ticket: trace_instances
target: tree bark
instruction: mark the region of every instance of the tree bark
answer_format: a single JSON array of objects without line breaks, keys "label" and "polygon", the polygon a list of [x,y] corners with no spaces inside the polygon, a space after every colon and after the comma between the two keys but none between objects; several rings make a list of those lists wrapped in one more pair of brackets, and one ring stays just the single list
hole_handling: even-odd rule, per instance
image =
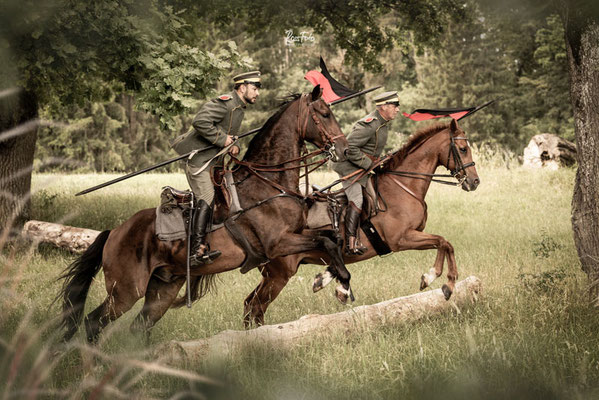
[{"label": "tree bark", "polygon": [[58,247],[69,250],[74,253],[83,253],[96,238],[100,232],[95,230],[75,227],[40,221],[31,220],[25,223],[22,231],[24,236],[35,242],[51,243]]},{"label": "tree bark", "polygon": [[574,239],[583,271],[589,276],[592,300],[599,305],[599,5],[594,1],[568,0],[563,3],[562,15],[564,23],[571,84],[571,98],[574,114],[578,166],[572,203],[572,220]]},{"label": "tree bark", "polygon": [[455,309],[459,313],[459,305],[467,304],[477,299],[482,287],[481,281],[473,275],[458,283],[451,299],[447,302],[440,288],[404,297],[396,298],[372,305],[359,306],[340,313],[325,315],[306,315],[295,321],[274,325],[266,325],[255,329],[244,331],[227,330],[209,338],[184,342],[172,341],[156,349],[156,357],[168,364],[177,364],[183,361],[201,360],[208,354],[223,356],[234,354],[241,346],[261,344],[269,347],[284,348],[293,346],[305,339],[313,340],[318,335],[342,333],[347,335],[358,332],[362,329],[389,324],[408,323],[443,312]]},{"label": "tree bark", "polygon": [[38,105],[36,96],[32,93],[21,89],[3,91],[0,97],[0,232],[4,235],[18,229],[29,218],[30,210],[30,196],[31,174],[33,167],[33,160],[37,136],[38,118]]}]

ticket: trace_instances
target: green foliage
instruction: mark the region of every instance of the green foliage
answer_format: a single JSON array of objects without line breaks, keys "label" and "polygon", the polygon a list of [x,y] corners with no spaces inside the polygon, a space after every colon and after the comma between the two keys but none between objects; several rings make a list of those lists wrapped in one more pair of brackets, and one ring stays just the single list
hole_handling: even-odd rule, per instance
[{"label": "green foliage", "polygon": [[540,241],[533,241],[533,253],[536,257],[543,258],[549,258],[553,252],[562,249],[563,246],[557,243],[552,237],[548,236],[546,232],[542,232],[542,236]]},{"label": "green foliage", "polygon": [[491,99],[499,99],[497,103],[473,116],[463,120],[463,126],[474,141],[497,143],[519,153],[535,133],[554,133],[569,139],[573,139],[571,106],[569,100],[568,77],[562,26],[557,15],[549,16],[546,21],[534,19],[520,21],[518,8],[490,13],[477,8],[475,12],[476,18],[469,23],[451,23],[438,50],[431,49],[422,54],[414,56],[418,79],[416,85],[409,85],[402,91],[403,103],[408,109],[419,108],[454,107],[479,105]]},{"label": "green foliage", "polygon": [[[83,2],[72,0],[51,0],[42,4],[32,1],[9,1],[0,21],[4,57],[17,68],[18,84],[35,93],[39,102],[53,114],[73,104],[83,106],[86,102],[104,100],[112,96],[114,87],[142,93],[141,104],[143,108],[158,116],[163,125],[173,128],[172,118],[192,107],[191,94],[204,98],[216,80],[232,69],[243,65],[233,44],[214,55],[185,42],[190,27],[172,8],[154,0],[118,2],[108,1]],[[8,79],[1,79],[6,86]]]},{"label": "green foliage", "polygon": [[[230,24],[237,17],[245,21],[250,32],[259,35],[263,32],[283,32],[287,29],[310,27],[318,34],[331,36],[335,46],[345,52],[346,59],[354,66],[361,65],[368,70],[380,70],[383,64],[379,58],[379,54],[396,46],[405,49],[411,33],[418,45],[431,45],[437,43],[448,22],[462,20],[467,17],[468,11],[462,2],[452,0],[390,1],[384,2],[372,0],[362,1],[345,0],[333,2],[317,2],[309,0],[290,2],[275,0],[265,0],[251,3],[240,0],[213,0],[211,8],[203,13],[218,21]],[[380,17],[389,16],[392,20],[392,24],[380,25]]]}]

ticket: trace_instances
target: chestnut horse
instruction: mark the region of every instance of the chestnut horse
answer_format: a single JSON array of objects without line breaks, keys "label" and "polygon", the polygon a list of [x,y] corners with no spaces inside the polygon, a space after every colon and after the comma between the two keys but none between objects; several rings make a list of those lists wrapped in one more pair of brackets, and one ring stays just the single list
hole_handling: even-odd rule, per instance
[{"label": "chestnut horse", "polygon": [[[421,277],[421,291],[432,284],[434,279],[442,274],[445,258],[448,265],[448,281],[442,288],[447,300],[452,295],[458,275],[453,246],[441,236],[423,232],[427,218],[427,207],[424,200],[435,172],[438,166],[445,166],[458,181],[451,184],[460,185],[464,191],[474,191],[480,182],[472,159],[472,154],[464,131],[460,129],[456,121],[452,120],[450,124],[434,125],[419,131],[412,135],[401,149],[392,154],[385,165],[376,169],[378,193],[387,206],[386,210],[371,218],[371,222],[392,251],[437,249],[437,256],[433,267]],[[263,278],[259,285],[245,300],[245,309],[244,322],[247,328],[253,323],[260,325],[264,323],[264,316],[266,309],[296,272],[300,264],[323,264],[323,260],[327,261],[327,254],[317,251],[292,255],[274,260],[261,268]],[[378,254],[362,232],[362,243],[369,249],[362,255],[344,256],[345,263],[354,263],[374,257]],[[328,267],[325,272],[316,276],[313,287],[314,291],[318,291],[336,277],[336,272]],[[343,298],[337,288],[337,298]]]},{"label": "chestnut horse", "polygon": [[[325,250],[341,282],[348,290],[350,275],[344,265],[339,245],[325,236],[305,236],[301,234],[306,222],[307,202],[298,194],[300,155],[305,140],[334,153],[337,157],[343,158],[347,149],[347,141],[329,107],[320,97],[320,89],[317,85],[312,94],[292,95],[268,121],[250,143],[242,164],[233,172],[241,205],[245,211],[235,215],[234,223],[257,253],[265,260],[308,251]],[[133,331],[139,330],[147,334],[173,303],[186,279],[187,240],[160,241],[155,232],[155,209],[144,209],[113,230],[102,232],[86,252],[68,267],[61,277],[65,281],[58,297],[64,299],[62,326],[65,330],[64,339],[69,340],[77,331],[81,321],[88,290],[95,275],[103,267],[107,296],[96,309],[87,315],[85,322],[88,341],[95,341],[103,328],[126,312],[140,299],[145,296],[145,304],[131,327]],[[209,234],[208,240],[213,248],[223,252],[213,263],[191,268],[191,274],[202,297],[208,290],[215,274],[240,267],[244,262],[246,254],[226,229],[219,228]],[[272,172],[257,172],[251,166],[275,166]]]}]

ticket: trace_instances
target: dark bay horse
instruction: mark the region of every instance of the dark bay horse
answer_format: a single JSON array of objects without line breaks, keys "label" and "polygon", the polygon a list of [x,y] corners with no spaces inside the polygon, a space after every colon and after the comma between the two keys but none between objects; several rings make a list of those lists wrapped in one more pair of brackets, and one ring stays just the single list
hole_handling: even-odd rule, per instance
[{"label": "dark bay horse", "polygon": [[[437,249],[437,256],[433,267],[421,277],[420,290],[430,286],[434,279],[442,274],[445,259],[448,265],[448,281],[442,288],[447,300],[452,295],[458,275],[453,246],[441,236],[423,232],[427,219],[427,207],[424,200],[432,179],[432,175],[439,166],[445,166],[460,183],[463,190],[472,191],[476,189],[480,181],[472,160],[472,154],[464,131],[460,129],[456,121],[452,120],[450,124],[434,125],[419,131],[412,135],[401,149],[394,153],[384,166],[376,170],[378,191],[388,207],[386,212],[381,212],[371,218],[371,222],[392,251]],[[292,255],[274,260],[261,268],[263,278],[259,285],[245,300],[245,309],[244,322],[247,327],[254,323],[259,325],[263,324],[265,311],[271,302],[275,299],[291,277],[296,273],[300,263],[321,264],[328,259],[323,252],[315,251]],[[362,256],[344,256],[345,263],[353,263],[374,257],[378,254],[362,232],[361,240],[368,249]],[[336,277],[332,269],[328,268],[325,272],[317,275],[313,287],[314,291],[318,291]],[[346,296],[340,296],[338,287],[336,296],[341,299]]]},{"label": "dark bay horse", "polygon": [[[327,148],[343,159],[347,146],[347,141],[329,107],[320,97],[320,89],[318,85],[311,94],[293,95],[268,121],[250,143],[242,165],[233,172],[241,205],[246,211],[237,216],[235,224],[255,250],[266,259],[273,259],[292,254],[324,249],[341,281],[349,289],[350,274],[345,267],[338,245],[325,236],[305,236],[301,234],[306,224],[307,204],[298,194],[301,153],[305,140],[323,149]],[[58,297],[63,299],[63,312],[62,326],[65,330],[64,339],[68,340],[78,331],[88,291],[95,274],[103,267],[107,296],[96,309],[87,315],[85,322],[88,341],[95,341],[103,328],[126,312],[141,298],[145,296],[145,304],[131,327],[147,333],[172,305],[185,281],[187,246],[186,240],[160,241],[155,234],[155,209],[144,209],[111,231],[103,231],[84,254],[72,263],[62,275],[63,287]],[[211,264],[193,268],[191,272],[201,296],[210,288],[212,275],[237,268],[244,263],[246,254],[226,229],[220,228],[210,233],[208,239],[212,248],[221,250],[223,254]],[[266,166],[282,167],[258,173],[251,166]]]}]

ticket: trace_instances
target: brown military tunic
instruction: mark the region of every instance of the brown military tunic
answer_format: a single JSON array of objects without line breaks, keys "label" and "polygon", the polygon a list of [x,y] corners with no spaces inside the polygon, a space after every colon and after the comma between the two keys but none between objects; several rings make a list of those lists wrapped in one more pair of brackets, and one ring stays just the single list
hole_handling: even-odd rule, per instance
[{"label": "brown military tunic", "polygon": [[[190,186],[194,193],[208,203],[212,201],[214,191],[210,176],[210,168],[206,168],[203,172],[197,175],[192,175],[224,147],[228,135],[238,135],[244,115],[245,104],[235,91],[228,94],[220,96],[205,103],[193,119],[192,128],[186,133],[177,137],[172,146],[178,154],[182,155],[192,151],[212,146],[215,147],[195,154],[187,164],[186,173]],[[216,163],[215,159],[211,164]]]},{"label": "brown military tunic", "polygon": [[[341,162],[333,163],[332,168],[342,177],[352,173],[359,169],[368,169],[372,164],[372,158],[379,158],[387,141],[388,134],[387,127],[388,122],[380,114],[377,109],[376,110],[358,121],[353,127],[352,131],[347,138],[349,147],[347,154],[347,160]],[[358,181],[361,185],[365,187],[367,183],[367,175]]]}]

